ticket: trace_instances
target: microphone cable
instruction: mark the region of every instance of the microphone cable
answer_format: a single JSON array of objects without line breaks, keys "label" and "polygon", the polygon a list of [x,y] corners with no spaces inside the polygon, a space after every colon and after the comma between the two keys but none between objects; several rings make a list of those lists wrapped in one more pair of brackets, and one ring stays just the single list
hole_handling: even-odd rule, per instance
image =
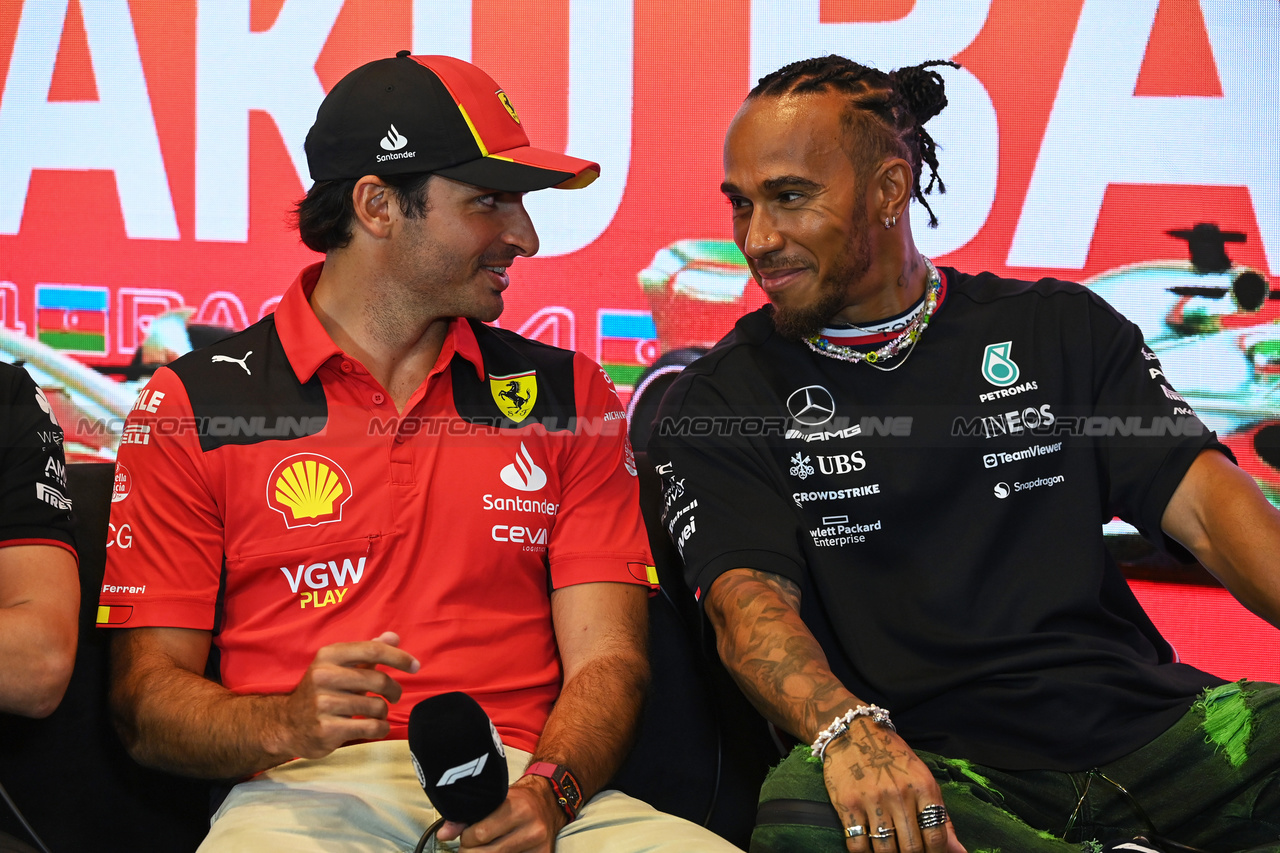
[{"label": "microphone cable", "polygon": [[437,849],[437,845],[435,837],[445,821],[445,818],[441,817],[431,824],[423,834],[413,852],[414,853],[424,853],[428,839],[432,842],[431,849],[431,853],[435,853]]},{"label": "microphone cable", "polygon": [[27,820],[2,784],[0,782],[0,794],[33,840],[43,853],[50,853],[49,849]]}]

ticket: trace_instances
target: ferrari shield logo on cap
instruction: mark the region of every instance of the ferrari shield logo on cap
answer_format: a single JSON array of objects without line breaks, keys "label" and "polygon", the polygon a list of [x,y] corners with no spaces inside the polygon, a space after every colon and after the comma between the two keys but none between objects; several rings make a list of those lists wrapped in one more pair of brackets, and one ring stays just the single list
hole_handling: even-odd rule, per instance
[{"label": "ferrari shield logo on cap", "polygon": [[506,417],[518,423],[528,417],[536,401],[537,393],[536,371],[530,371],[525,373],[502,376],[489,375],[489,380],[492,396],[499,409]]},{"label": "ferrari shield logo on cap", "polygon": [[291,456],[279,462],[267,479],[267,504],[283,516],[287,527],[315,526],[341,520],[342,506],[352,495],[351,482],[343,469],[335,461],[317,454],[305,453]]},{"label": "ferrari shield logo on cap", "polygon": [[501,89],[498,89],[496,93],[498,98],[512,118],[517,124],[521,123],[519,118],[514,108],[505,92]]}]

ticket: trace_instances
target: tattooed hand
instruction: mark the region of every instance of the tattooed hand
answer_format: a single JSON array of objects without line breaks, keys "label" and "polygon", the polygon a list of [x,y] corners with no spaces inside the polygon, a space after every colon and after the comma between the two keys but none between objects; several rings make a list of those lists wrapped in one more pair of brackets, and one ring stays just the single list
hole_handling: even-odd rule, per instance
[{"label": "tattooed hand", "polygon": [[847,839],[847,849],[853,853],[890,853],[895,850],[904,853],[963,853],[964,849],[955,837],[951,824],[921,830],[917,815],[925,806],[944,803],[936,781],[925,765],[895,732],[863,717],[854,720],[848,731],[831,742],[826,751],[823,770],[827,791],[845,827],[862,826],[866,835]]},{"label": "tattooed hand", "polygon": [[[705,609],[716,631],[719,653],[729,671],[755,707],[775,724],[810,744],[833,718],[863,703],[836,679],[821,648],[799,616],[800,588],[782,576],[750,569],[736,569],[722,574],[710,587]],[[895,732],[861,716],[827,747],[823,771],[827,790],[844,826],[861,826],[865,833],[846,840],[849,853],[965,853],[949,823],[922,831],[917,821],[920,808],[944,803],[932,773]]]}]

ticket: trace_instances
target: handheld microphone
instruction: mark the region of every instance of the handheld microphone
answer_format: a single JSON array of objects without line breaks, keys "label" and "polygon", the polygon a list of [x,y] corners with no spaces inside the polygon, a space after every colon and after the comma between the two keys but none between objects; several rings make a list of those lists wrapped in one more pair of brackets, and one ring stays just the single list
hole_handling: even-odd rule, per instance
[{"label": "handheld microphone", "polygon": [[465,693],[452,692],[424,699],[415,705],[409,717],[407,738],[413,764],[420,783],[434,806],[446,820],[468,824],[480,821],[499,807],[507,796],[508,774],[504,748],[491,720],[478,703]]}]

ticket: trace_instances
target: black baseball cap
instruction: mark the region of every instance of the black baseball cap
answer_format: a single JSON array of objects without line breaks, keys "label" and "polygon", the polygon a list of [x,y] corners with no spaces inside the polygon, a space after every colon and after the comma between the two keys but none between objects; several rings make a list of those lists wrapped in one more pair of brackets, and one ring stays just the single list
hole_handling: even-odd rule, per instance
[{"label": "black baseball cap", "polygon": [[369,62],[343,77],[321,103],[304,145],[313,181],[357,178],[362,176],[430,172],[494,190],[525,192],[548,188],[574,189],[588,185],[600,174],[599,164],[531,146],[516,111],[501,88],[481,68],[456,58],[436,55],[412,56],[406,49],[392,58]]}]

